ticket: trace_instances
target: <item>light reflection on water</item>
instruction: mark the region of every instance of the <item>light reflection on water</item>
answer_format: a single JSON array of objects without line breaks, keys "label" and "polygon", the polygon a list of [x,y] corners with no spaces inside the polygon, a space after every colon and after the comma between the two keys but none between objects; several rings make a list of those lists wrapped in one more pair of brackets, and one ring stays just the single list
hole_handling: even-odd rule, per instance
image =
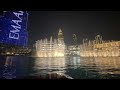
[{"label": "light reflection on water", "polygon": [[6,57],[0,57],[0,78],[5,79],[22,78],[29,76],[45,75],[49,73],[61,73],[69,76],[75,79],[103,79],[120,78],[120,57],[99,57],[93,58],[95,57],[87,58],[74,57],[56,58],[46,58],[30,57],[12,56],[8,56]]},{"label": "light reflection on water", "polygon": [[36,58],[35,63],[34,70],[37,70],[37,74],[38,72],[40,74],[42,71],[42,74],[52,72],[61,73],[65,73],[66,65],[65,58]]},{"label": "light reflection on water", "polygon": [[[94,66],[94,68],[96,68],[99,72],[100,73],[108,74],[111,73],[116,74],[120,74],[120,70],[119,72],[120,66],[120,57],[106,57],[108,58],[102,57],[104,58],[98,58],[88,59],[88,61],[84,60],[81,61],[84,61],[80,63],[82,63],[82,65],[90,67],[90,66]],[[117,72],[115,71],[118,70]]]}]

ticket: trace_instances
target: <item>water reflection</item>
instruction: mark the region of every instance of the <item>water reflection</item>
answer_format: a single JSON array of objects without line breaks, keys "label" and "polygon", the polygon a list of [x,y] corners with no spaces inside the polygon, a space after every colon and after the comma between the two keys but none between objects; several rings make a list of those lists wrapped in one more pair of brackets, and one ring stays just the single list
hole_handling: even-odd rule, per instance
[{"label": "water reflection", "polygon": [[88,58],[74,57],[54,58],[44,58],[26,57],[20,56],[18,57],[12,56],[8,56],[6,57],[0,57],[0,78],[5,79],[10,79],[19,78],[21,79],[27,77],[32,78],[31,76],[35,77],[36,78],[40,77],[45,78],[51,78],[62,77],[59,75],[65,76],[67,75],[75,79],[97,79],[116,78],[120,78],[120,57],[92,57]]},{"label": "water reflection", "polygon": [[94,70],[92,69],[99,71],[97,72],[104,75],[107,74],[109,75],[110,74],[115,74],[113,75],[119,74],[120,76],[120,57],[97,57],[95,58],[81,58],[81,63],[82,67],[88,67],[86,68],[91,69]]},{"label": "water reflection", "polygon": [[65,73],[66,65],[65,58],[36,58],[35,63],[34,70],[35,70],[39,71],[36,73],[42,74],[40,73],[44,74],[52,72],[57,73]]},{"label": "water reflection", "polygon": [[0,78],[3,78],[3,71],[6,58],[1,56],[0,59]]},{"label": "water reflection", "polygon": [[74,66],[79,65],[80,65],[80,57],[67,57],[66,59],[71,62],[67,63]]},{"label": "water reflection", "polygon": [[6,79],[11,79],[16,78],[15,74],[16,70],[15,62],[14,61],[14,57],[10,56],[7,56],[5,61],[3,73],[3,77]]}]

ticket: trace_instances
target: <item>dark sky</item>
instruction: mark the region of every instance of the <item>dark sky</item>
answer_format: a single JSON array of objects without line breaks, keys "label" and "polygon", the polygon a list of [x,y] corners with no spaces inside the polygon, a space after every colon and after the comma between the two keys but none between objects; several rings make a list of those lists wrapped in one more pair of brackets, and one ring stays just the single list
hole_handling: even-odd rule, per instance
[{"label": "dark sky", "polygon": [[46,35],[49,39],[50,35],[57,35],[59,28],[62,28],[64,36],[65,42],[67,44],[71,44],[72,42],[72,34],[76,34],[77,36],[78,42],[81,43],[83,38],[94,39],[95,35],[99,34],[102,35],[104,40],[120,40],[120,36],[119,38],[120,32],[120,11],[29,11],[28,25],[29,37],[29,44],[31,44],[31,45],[36,42],[35,41],[45,37]]}]

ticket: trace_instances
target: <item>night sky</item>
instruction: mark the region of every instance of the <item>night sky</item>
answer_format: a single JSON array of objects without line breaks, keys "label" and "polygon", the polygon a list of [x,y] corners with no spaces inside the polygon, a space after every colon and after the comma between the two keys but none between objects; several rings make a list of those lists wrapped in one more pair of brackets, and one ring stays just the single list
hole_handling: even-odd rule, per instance
[{"label": "night sky", "polygon": [[99,34],[102,35],[104,40],[120,40],[120,36],[119,38],[120,32],[120,11],[29,11],[28,25],[29,39],[29,45],[33,45],[34,44],[36,40],[47,37],[48,39],[52,34],[55,38],[58,32],[58,31],[60,27],[63,31],[65,42],[67,44],[72,44],[72,34],[76,34],[77,36],[78,42],[81,43],[83,38],[94,39],[95,35]]}]

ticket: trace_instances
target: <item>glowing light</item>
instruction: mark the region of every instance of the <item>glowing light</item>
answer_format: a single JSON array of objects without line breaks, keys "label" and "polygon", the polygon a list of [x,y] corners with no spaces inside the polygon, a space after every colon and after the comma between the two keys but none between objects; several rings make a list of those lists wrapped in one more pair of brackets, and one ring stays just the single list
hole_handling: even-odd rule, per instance
[{"label": "glowing light", "polygon": [[63,38],[61,29],[60,28],[58,35],[59,36],[58,39],[54,39],[54,41],[52,37],[51,36],[50,40],[47,39],[43,39],[36,41],[36,45],[35,43],[36,47],[35,45],[36,49],[36,53],[37,55],[35,56],[42,57],[64,57],[65,55],[65,44]]},{"label": "glowing light", "polygon": [[84,41],[82,45],[80,45],[80,56],[85,57],[107,57],[116,56],[120,56],[120,51],[119,47],[120,45],[120,41],[115,41],[107,42],[103,41],[101,36],[99,35],[96,36],[94,41],[85,42]]},{"label": "glowing light", "polygon": [[25,46],[26,48],[28,39],[27,25],[28,13],[25,11],[13,11],[15,12],[11,11],[6,11],[5,13],[4,11],[4,16],[2,17],[0,17],[2,26],[0,36],[3,38],[0,38],[0,42],[4,43],[5,44],[9,44],[21,46]]}]

